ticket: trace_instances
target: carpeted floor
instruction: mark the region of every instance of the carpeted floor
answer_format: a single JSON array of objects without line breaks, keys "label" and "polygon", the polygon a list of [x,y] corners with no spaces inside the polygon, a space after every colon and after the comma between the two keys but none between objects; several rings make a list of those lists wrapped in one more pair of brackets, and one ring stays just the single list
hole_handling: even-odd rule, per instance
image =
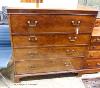
[{"label": "carpeted floor", "polygon": [[83,82],[86,88],[100,88],[100,78],[90,78],[86,79],[82,79]]}]

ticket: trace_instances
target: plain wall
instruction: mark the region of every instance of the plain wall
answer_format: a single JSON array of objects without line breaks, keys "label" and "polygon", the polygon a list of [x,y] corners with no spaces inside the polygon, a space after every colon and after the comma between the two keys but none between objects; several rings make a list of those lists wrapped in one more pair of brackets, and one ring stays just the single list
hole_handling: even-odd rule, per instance
[{"label": "plain wall", "polygon": [[[40,4],[40,8],[51,8],[64,9],[76,9],[77,8],[78,0],[44,0],[42,4]],[[28,8],[36,8],[36,4],[34,3],[21,3],[20,0],[0,0],[0,10],[2,6],[15,7]]]}]

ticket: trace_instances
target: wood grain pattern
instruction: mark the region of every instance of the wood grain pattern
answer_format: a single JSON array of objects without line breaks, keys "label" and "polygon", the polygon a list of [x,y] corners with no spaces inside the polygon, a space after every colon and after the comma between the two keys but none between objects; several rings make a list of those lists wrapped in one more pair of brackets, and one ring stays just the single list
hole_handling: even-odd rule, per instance
[{"label": "wood grain pattern", "polygon": [[92,58],[100,58],[100,50],[96,51],[98,50],[93,50],[89,51],[89,57]]},{"label": "wood grain pattern", "polygon": [[70,59],[66,58],[60,58],[58,59],[44,59],[46,60],[42,59],[44,60],[39,59],[41,60],[38,59],[26,61],[19,61],[15,62],[16,64],[15,63],[16,74],[22,74],[26,73],[30,74],[35,73],[42,73],[54,71],[54,72],[59,71],[68,71],[74,69],[72,70],[77,69],[81,69],[82,68],[84,64],[82,64],[83,60],[84,59],[78,58],[75,59],[69,58]]},{"label": "wood grain pattern", "polygon": [[[97,11],[93,11],[73,10],[55,10],[37,9],[8,9],[9,20],[10,24],[12,41],[14,65],[14,78],[17,83],[19,79],[28,75],[29,74],[32,76],[44,74],[44,75],[51,74],[65,73],[72,72],[79,73],[83,72],[86,73],[87,69],[89,69],[87,64],[91,63],[87,61],[89,49],[91,44],[92,39],[91,38],[94,25],[97,13]],[[91,68],[98,62],[96,62],[89,66],[92,73],[93,68],[92,70]]]},{"label": "wood grain pattern", "polygon": [[100,59],[95,59],[91,60],[87,60],[88,66],[88,68],[100,68]]},{"label": "wood grain pattern", "polygon": [[[94,25],[95,18],[92,16],[69,16],[61,14],[62,15],[38,15],[32,14],[34,15],[13,15],[10,17],[11,23],[12,21],[11,29],[12,33],[24,33],[28,34],[30,31],[31,33],[38,32],[66,32],[73,33],[77,32],[75,31],[76,29],[76,25],[75,27],[72,23],[72,21],[75,21],[76,24],[78,20],[79,21],[80,21],[79,29],[79,33],[91,33],[92,31],[92,29]],[[33,21],[37,21],[37,22],[36,26],[29,26],[28,21],[32,22],[29,24],[33,25],[36,23]]]},{"label": "wood grain pattern", "polygon": [[45,48],[41,47],[37,47],[36,48],[32,48],[28,49],[30,48],[25,49],[27,48],[21,49],[22,48],[18,49],[14,49],[14,56],[15,60],[27,60],[42,59],[52,58],[67,57],[85,57],[88,53],[87,51],[86,53],[87,47],[43,47]]},{"label": "wood grain pattern", "polygon": [[19,47],[27,46],[31,46],[36,45],[34,46],[38,45],[36,46],[52,45],[64,45],[68,46],[75,45],[80,45],[87,44],[88,45],[89,44],[90,34],[82,34],[76,35],[74,34],[70,35],[72,34],[66,35],[58,34],[60,35],[55,34],[51,34],[47,35],[49,34],[45,34],[43,35],[36,35],[22,36],[23,35],[17,36],[12,36],[13,44],[14,48],[15,47],[21,46]]}]

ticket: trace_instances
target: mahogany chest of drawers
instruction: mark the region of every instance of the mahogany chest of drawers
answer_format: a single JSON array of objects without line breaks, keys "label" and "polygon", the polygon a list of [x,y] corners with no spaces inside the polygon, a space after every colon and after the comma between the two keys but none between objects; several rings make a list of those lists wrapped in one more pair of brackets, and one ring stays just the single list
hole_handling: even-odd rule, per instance
[{"label": "mahogany chest of drawers", "polygon": [[87,63],[85,63],[88,56],[88,53],[91,41],[91,36],[93,29],[97,13],[97,11],[68,10],[56,10],[36,9],[8,9],[9,22],[11,34],[11,41],[13,49],[12,60],[12,66],[13,70],[11,75],[13,79],[14,79],[16,83],[20,78],[28,76],[45,75],[52,74],[67,73],[71,72],[75,73],[79,73],[84,70],[87,69]]}]

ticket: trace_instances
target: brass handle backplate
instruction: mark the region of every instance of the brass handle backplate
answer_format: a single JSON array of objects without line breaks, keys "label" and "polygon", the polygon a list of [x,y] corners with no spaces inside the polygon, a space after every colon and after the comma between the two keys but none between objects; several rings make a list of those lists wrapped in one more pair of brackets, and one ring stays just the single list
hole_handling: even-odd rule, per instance
[{"label": "brass handle backplate", "polygon": [[71,50],[67,49],[66,52],[67,55],[72,55],[77,52],[73,49]]},{"label": "brass handle backplate", "polygon": [[29,68],[34,69],[36,69],[36,66],[31,66],[33,65],[29,66]]},{"label": "brass handle backplate", "polygon": [[37,52],[28,52],[28,55],[32,57],[33,57],[39,53]]},{"label": "brass handle backplate", "polygon": [[70,63],[66,62],[64,64],[66,67],[70,66]]},{"label": "brass handle backplate", "polygon": [[100,63],[98,61],[97,66],[100,66]]},{"label": "brass handle backplate", "polygon": [[72,21],[72,25],[76,27],[75,32],[75,34],[79,34],[79,29],[81,21]]},{"label": "brass handle backplate", "polygon": [[39,39],[35,36],[30,36],[28,40],[32,42],[34,42],[38,40]]},{"label": "brass handle backplate", "polygon": [[75,42],[77,39],[76,35],[75,37],[68,37],[69,41],[71,42]]},{"label": "brass handle backplate", "polygon": [[27,22],[29,27],[36,27],[38,22],[37,20],[33,21],[29,20]]}]

